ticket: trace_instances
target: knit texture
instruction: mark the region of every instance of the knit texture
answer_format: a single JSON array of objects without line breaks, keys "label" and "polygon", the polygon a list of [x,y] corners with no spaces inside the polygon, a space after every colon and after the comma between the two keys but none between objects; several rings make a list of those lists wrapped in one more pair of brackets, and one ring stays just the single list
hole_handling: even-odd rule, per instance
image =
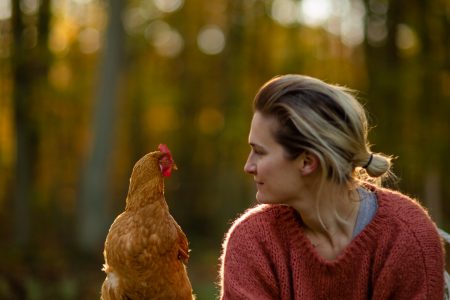
[{"label": "knit texture", "polygon": [[352,241],[337,258],[331,261],[320,256],[304,233],[302,221],[299,214],[292,207],[281,205],[259,205],[249,210],[234,222],[224,241],[221,262],[221,299],[297,299],[301,300],[336,299],[425,299],[438,300],[443,299],[443,281],[444,262],[443,245],[434,224],[420,204],[404,195],[390,190],[368,186],[377,196],[379,207],[371,222]]}]

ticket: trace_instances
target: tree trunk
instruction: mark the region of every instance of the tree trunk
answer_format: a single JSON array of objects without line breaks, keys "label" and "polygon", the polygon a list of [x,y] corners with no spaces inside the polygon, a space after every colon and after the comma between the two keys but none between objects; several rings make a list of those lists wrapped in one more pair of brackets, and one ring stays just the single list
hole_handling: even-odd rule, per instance
[{"label": "tree trunk", "polygon": [[108,178],[111,154],[113,148],[116,117],[116,110],[118,99],[118,88],[120,81],[121,68],[122,64],[124,35],[121,19],[121,14],[124,2],[120,0],[109,0],[109,18],[100,73],[100,81],[93,121],[93,133],[92,148],[85,167],[82,180],[81,197],[79,204],[78,218],[79,226],[78,239],[80,248],[84,251],[94,253],[103,242],[106,235],[109,220],[106,213],[106,202],[108,198]]},{"label": "tree trunk", "polygon": [[18,1],[12,1],[12,24],[14,41],[12,54],[13,86],[14,119],[16,135],[16,173],[14,207],[14,218],[15,222],[14,227],[16,243],[20,245],[26,244],[29,239],[29,201],[31,174],[30,160],[26,149],[30,149],[29,144],[30,141],[27,123],[27,104],[26,87],[29,86],[30,79],[27,75],[23,43],[21,38],[24,28],[23,22]]},{"label": "tree trunk", "polygon": [[37,151],[39,140],[39,133],[36,124],[39,119],[39,115],[33,115],[33,108],[39,100],[33,92],[37,82],[47,77],[50,54],[47,47],[50,19],[50,0],[43,0],[40,5],[38,23],[38,44],[34,46],[23,36],[26,26],[20,10],[20,1],[12,1],[12,26],[13,36],[12,63],[14,116],[16,139],[15,195],[13,207],[14,213],[14,230],[15,242],[19,245],[24,246],[30,241],[31,210],[30,206],[33,193],[33,181],[34,167],[38,158]]}]

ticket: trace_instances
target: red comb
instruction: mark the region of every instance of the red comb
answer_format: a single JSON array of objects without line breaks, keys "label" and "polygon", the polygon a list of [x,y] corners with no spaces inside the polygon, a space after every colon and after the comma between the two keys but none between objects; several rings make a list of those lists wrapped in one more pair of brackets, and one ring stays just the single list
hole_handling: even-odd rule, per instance
[{"label": "red comb", "polygon": [[176,170],[176,167],[173,161],[169,148],[165,144],[161,144],[157,147],[159,151],[166,154],[165,156],[160,159],[160,168],[163,176],[166,177],[170,176],[171,174],[172,169],[175,168]]},{"label": "red comb", "polygon": [[158,149],[160,151],[164,153],[166,153],[170,155],[171,155],[170,152],[170,151],[166,144],[159,144]]}]

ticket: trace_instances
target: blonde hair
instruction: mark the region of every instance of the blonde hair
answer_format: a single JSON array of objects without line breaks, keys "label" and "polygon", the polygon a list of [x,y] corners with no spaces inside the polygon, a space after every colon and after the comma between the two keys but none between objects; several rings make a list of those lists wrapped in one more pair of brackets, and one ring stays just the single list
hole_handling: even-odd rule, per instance
[{"label": "blonde hair", "polygon": [[306,76],[289,74],[275,77],[263,85],[254,98],[254,110],[266,115],[275,117],[281,125],[274,134],[275,138],[284,148],[289,159],[293,159],[305,151],[315,154],[318,158],[323,172],[324,180],[331,180],[339,184],[345,184],[352,183],[356,180],[368,180],[380,185],[382,178],[391,174],[390,170],[392,157],[381,153],[371,153],[371,146],[368,141],[368,124],[364,108],[356,99],[352,90],[340,86],[328,84],[318,79]]}]

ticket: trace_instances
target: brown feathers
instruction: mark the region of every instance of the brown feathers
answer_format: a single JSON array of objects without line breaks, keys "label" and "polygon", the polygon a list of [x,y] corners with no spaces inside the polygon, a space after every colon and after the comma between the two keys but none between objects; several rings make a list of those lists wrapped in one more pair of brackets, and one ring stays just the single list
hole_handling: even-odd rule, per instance
[{"label": "brown feathers", "polygon": [[164,195],[164,184],[162,171],[160,167],[160,159],[166,154],[160,151],[156,151],[146,155],[137,162],[133,169],[127,198],[125,211],[119,215],[111,226],[105,244],[104,255],[105,261],[104,270],[107,276],[103,284],[101,293],[103,300],[126,299],[193,299],[191,285],[185,267],[189,256],[188,241],[183,231],[170,214]]}]

